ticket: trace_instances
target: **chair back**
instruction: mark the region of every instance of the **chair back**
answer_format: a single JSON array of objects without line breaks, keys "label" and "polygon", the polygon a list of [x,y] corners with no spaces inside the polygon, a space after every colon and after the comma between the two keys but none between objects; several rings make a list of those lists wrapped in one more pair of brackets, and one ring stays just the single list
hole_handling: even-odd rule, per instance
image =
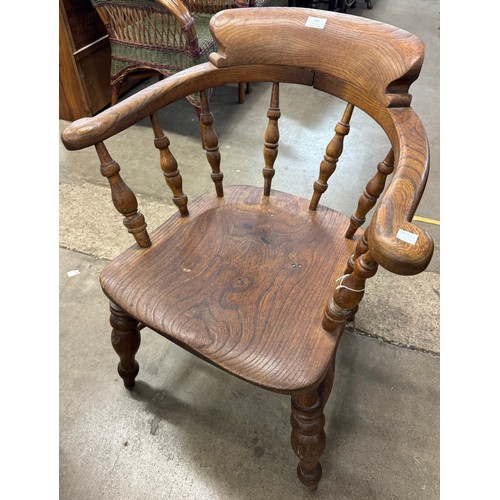
[{"label": "chair back", "polygon": [[[110,162],[104,151],[103,141],[151,115],[157,144],[162,153],[162,166],[170,186],[175,186],[174,201],[186,200],[182,192],[179,172],[158,121],[154,116],[155,112],[173,102],[195,92],[202,92],[202,105],[200,118],[203,143],[218,195],[223,195],[220,161],[221,155],[205,90],[235,82],[273,82],[273,91],[268,112],[269,125],[265,135],[265,195],[269,194],[277,152],[279,108],[278,94],[279,82],[308,85],[346,101],[347,105],[343,117],[335,128],[335,135],[326,147],[325,157],[320,166],[320,175],[313,188],[310,210],[314,211],[340,156],[353,108],[358,107],[374,119],[386,133],[391,146],[390,151],[363,193],[359,193],[358,207],[351,217],[351,226],[346,233],[349,238],[364,221],[369,210],[377,205],[367,232],[372,257],[386,269],[399,274],[414,274],[426,269],[433,252],[432,237],[411,221],[422,195],[428,174],[429,162],[428,142],[422,123],[411,107],[410,85],[419,75],[424,56],[424,45],[418,37],[398,28],[372,20],[336,13],[299,8],[266,7],[223,10],[212,17],[210,30],[218,45],[218,52],[210,54],[210,61],[178,73],[140,92],[94,118],[85,118],[74,123],[62,134],[63,141],[68,149],[80,149],[95,144],[100,152],[101,161]],[[188,214],[188,209],[183,202],[180,207],[181,213]],[[391,182],[385,187],[386,178],[393,172]]]}]

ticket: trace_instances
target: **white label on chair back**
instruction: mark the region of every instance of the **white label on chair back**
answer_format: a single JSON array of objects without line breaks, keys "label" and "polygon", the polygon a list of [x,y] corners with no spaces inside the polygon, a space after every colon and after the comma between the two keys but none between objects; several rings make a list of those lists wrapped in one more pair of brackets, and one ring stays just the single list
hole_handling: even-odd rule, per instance
[{"label": "white label on chair back", "polygon": [[323,29],[326,23],[327,19],[325,18],[321,18],[313,17],[309,16],[305,24],[306,27],[310,27],[318,29]]},{"label": "white label on chair back", "polygon": [[401,240],[410,244],[415,245],[416,242],[418,238],[418,235],[404,230],[403,229],[399,229],[397,234],[396,237],[397,238]]}]

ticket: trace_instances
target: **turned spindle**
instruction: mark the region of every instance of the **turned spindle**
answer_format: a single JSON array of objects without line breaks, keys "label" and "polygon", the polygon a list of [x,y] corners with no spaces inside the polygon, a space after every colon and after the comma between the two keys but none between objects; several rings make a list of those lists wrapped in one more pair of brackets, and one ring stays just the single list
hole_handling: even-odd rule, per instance
[{"label": "turned spindle", "polygon": [[189,215],[187,205],[188,197],[183,193],[182,186],[182,178],[178,169],[177,161],[169,149],[170,142],[163,130],[155,113],[150,116],[155,137],[154,144],[156,148],[160,151],[160,165],[164,175],[167,184],[173,194],[173,202],[178,208],[181,215],[185,216]]},{"label": "turned spindle", "polygon": [[384,160],[377,165],[377,172],[374,176],[368,183],[358,202],[357,209],[350,219],[350,225],[345,235],[346,238],[351,239],[354,235],[356,231],[366,220],[367,213],[373,208],[384,189],[387,178],[393,171],[394,167],[394,154],[392,148],[391,149]]},{"label": "turned spindle", "polygon": [[265,166],[262,171],[264,178],[264,195],[269,196],[270,194],[272,179],[275,173],[274,164],[278,154],[279,131],[278,122],[281,115],[279,107],[279,83],[274,81],[272,88],[270,106],[267,113],[268,120],[268,125],[265,133],[264,154]]},{"label": "turned spindle", "polygon": [[[368,250],[367,232],[365,231],[357,243],[354,251],[349,258],[344,271],[344,275],[352,273],[354,269],[354,263],[356,259],[367,252]],[[359,306],[357,305],[353,307],[351,314],[347,319],[347,321],[354,321],[356,312],[358,311]]]},{"label": "turned spindle", "polygon": [[202,141],[206,154],[207,159],[211,167],[212,171],[211,177],[215,185],[216,191],[218,197],[223,197],[223,175],[220,170],[221,157],[218,144],[218,139],[215,131],[213,127],[213,117],[209,108],[208,99],[205,91],[201,91],[200,94],[201,101],[200,120],[202,137]]},{"label": "turned spindle", "polygon": [[314,192],[311,199],[309,210],[315,211],[322,195],[328,189],[328,180],[334,172],[343,150],[344,138],[349,132],[350,127],[349,123],[353,112],[354,106],[348,103],[345,109],[341,120],[336,126],[334,136],[327,146],[324,158],[320,165],[320,172],[318,180],[314,184]]},{"label": "turned spindle", "polygon": [[112,200],[116,210],[124,216],[123,223],[129,232],[133,235],[137,242],[142,247],[148,247],[152,245],[146,229],[147,225],[143,215],[138,210],[138,205],[137,200],[133,192],[125,183],[119,174],[120,170],[119,164],[111,158],[104,144],[100,142],[95,145],[95,147],[101,163],[100,171],[103,176],[107,178],[111,189]]},{"label": "turned spindle", "polygon": [[367,233],[366,230],[359,239],[357,243],[354,251],[349,258],[344,271],[344,274],[349,274],[353,272],[354,268],[354,263],[358,257],[367,252],[368,248]]},{"label": "turned spindle", "polygon": [[337,286],[325,309],[322,325],[324,329],[334,334],[339,334],[342,332],[346,322],[353,317],[364,294],[366,280],[376,274],[378,265],[371,255],[369,249],[354,260],[353,271],[344,275],[337,280]]},{"label": "turned spindle", "polygon": [[139,365],[135,359],[135,355],[139,348],[141,340],[139,325],[137,321],[129,316],[118,306],[110,301],[110,323],[112,327],[111,339],[113,348],[118,355],[120,359],[117,370],[119,375],[123,380],[124,384],[127,389],[132,389],[135,384],[135,379],[139,371]]}]

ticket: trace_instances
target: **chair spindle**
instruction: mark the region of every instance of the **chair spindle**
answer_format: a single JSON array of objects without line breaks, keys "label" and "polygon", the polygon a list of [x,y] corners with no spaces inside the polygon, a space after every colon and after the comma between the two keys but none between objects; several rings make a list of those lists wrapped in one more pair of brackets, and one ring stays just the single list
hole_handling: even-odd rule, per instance
[{"label": "chair spindle", "polygon": [[[354,252],[349,258],[344,271],[344,275],[352,273],[354,269],[354,263],[356,259],[367,252],[368,250],[367,232],[365,231],[357,243]],[[347,321],[353,321],[358,310],[359,306],[357,304],[352,310],[351,315],[347,319]]]},{"label": "chair spindle", "polygon": [[357,208],[355,212],[351,217],[350,221],[350,225],[345,235],[345,238],[352,239],[356,231],[366,220],[366,215],[375,205],[379,197],[384,190],[387,177],[393,172],[394,166],[394,154],[392,148],[391,149],[384,160],[377,165],[377,172],[374,176],[368,183],[358,202]]},{"label": "chair spindle", "polygon": [[206,154],[207,159],[211,167],[212,171],[211,177],[215,185],[216,191],[218,197],[223,197],[223,174],[220,170],[220,165],[221,157],[218,144],[218,139],[215,131],[213,127],[213,116],[209,108],[208,99],[205,91],[200,91],[201,102],[200,121],[201,125],[202,141]]},{"label": "chair spindle", "polygon": [[132,190],[127,186],[119,174],[120,170],[119,164],[111,158],[103,142],[98,142],[95,147],[101,163],[100,171],[103,176],[107,178],[110,185],[113,204],[118,212],[124,216],[123,223],[127,229],[134,237],[139,245],[144,248],[152,245],[146,229],[147,224],[142,213],[138,211],[138,205],[136,197]]},{"label": "chair spindle", "polygon": [[183,192],[182,187],[182,178],[178,169],[177,161],[169,149],[170,141],[163,131],[156,114],[150,116],[155,137],[154,143],[156,148],[160,151],[160,165],[164,175],[167,184],[173,194],[173,201],[178,208],[181,216],[188,216],[189,214],[187,206],[188,198]]},{"label": "chair spindle", "polygon": [[349,258],[345,269],[344,274],[349,274],[353,272],[354,268],[354,263],[358,257],[367,252],[368,248],[367,234],[366,230],[358,241],[356,245],[354,253]]},{"label": "chair spindle", "polygon": [[351,118],[354,107],[352,104],[348,103],[345,109],[341,121],[335,126],[335,135],[329,143],[326,149],[326,153],[323,160],[320,165],[320,174],[318,179],[314,184],[314,192],[310,203],[309,210],[315,211],[322,195],[328,188],[327,182],[336,169],[337,163],[342,153],[343,149],[344,138],[349,132],[350,127],[349,123]]},{"label": "chair spindle", "polygon": [[364,295],[366,279],[373,277],[376,273],[378,268],[378,264],[371,255],[368,249],[354,261],[352,272],[339,278],[339,283],[334,292],[325,309],[322,325],[324,329],[334,335],[338,335],[343,331],[346,321],[352,319],[357,310],[359,304]]},{"label": "chair spindle", "polygon": [[279,130],[278,121],[281,116],[281,113],[279,107],[279,82],[273,82],[270,105],[267,115],[269,122],[265,133],[264,154],[265,166],[262,171],[264,178],[264,195],[269,196],[270,194],[272,179],[275,174],[274,164],[278,154]]}]

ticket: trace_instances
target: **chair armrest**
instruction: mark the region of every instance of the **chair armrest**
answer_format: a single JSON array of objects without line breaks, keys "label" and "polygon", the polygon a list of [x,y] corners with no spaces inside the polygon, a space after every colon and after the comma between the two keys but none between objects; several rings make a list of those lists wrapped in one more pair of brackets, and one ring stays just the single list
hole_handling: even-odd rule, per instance
[{"label": "chair armrest", "polygon": [[180,0],[153,0],[157,3],[163,6],[177,18],[182,30],[185,34],[191,53],[198,54],[200,50],[198,40],[196,28],[194,20],[187,6]]},{"label": "chair armrest", "polygon": [[389,271],[402,275],[412,275],[423,271],[428,265],[433,254],[434,246],[432,237],[425,231],[411,222],[424,190],[429,172],[429,150],[427,137],[422,123],[412,108],[394,108],[389,110],[395,129],[395,141],[396,167],[391,182],[380,199],[368,229],[368,239],[371,253],[377,262]]},{"label": "chair armrest", "polygon": [[172,75],[139,91],[135,94],[102,111],[93,117],[84,117],[74,121],[65,128],[61,135],[61,139],[65,147],[70,151],[83,149],[103,141],[117,134],[162,108],[170,103],[191,93],[189,88],[186,94],[184,88],[190,84],[185,81],[190,76],[214,72],[215,68],[209,63],[203,63]]},{"label": "chair armrest", "polygon": [[173,14],[174,14],[179,21],[183,27],[187,26],[194,21],[193,20],[190,11],[186,5],[180,0],[153,0],[157,3],[163,6]]}]

